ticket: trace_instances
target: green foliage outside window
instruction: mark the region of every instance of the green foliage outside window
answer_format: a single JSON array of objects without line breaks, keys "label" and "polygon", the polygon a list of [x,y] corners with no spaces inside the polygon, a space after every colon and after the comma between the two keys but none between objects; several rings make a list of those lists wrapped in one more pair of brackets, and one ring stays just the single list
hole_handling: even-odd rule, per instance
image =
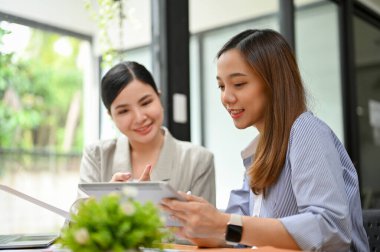
[{"label": "green foliage outside window", "polygon": [[76,59],[80,49],[80,41],[74,38],[66,38],[72,47],[72,53],[68,56],[59,55],[54,50],[54,45],[62,36],[55,34],[33,29],[29,43],[22,55],[14,53],[3,53],[1,49],[3,45],[3,37],[11,32],[0,27],[0,148],[15,149],[37,149],[53,151],[81,151],[83,141],[81,120],[78,120],[73,140],[69,150],[63,148],[65,128],[69,108],[75,96],[81,97],[82,85],[82,74],[76,65]]}]

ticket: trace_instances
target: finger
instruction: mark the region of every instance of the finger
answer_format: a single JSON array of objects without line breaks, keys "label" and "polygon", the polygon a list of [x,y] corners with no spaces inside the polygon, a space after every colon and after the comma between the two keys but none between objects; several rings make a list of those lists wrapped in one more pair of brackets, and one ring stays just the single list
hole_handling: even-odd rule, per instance
[{"label": "finger", "polygon": [[130,178],[131,180],[132,175],[131,173],[125,172],[118,172],[114,174],[110,182],[125,182],[129,180]]},{"label": "finger", "polygon": [[175,209],[175,202],[176,200],[169,198],[165,198],[163,199],[162,199],[160,203],[161,203],[161,205],[171,210],[172,210],[172,207],[174,211]]},{"label": "finger", "polygon": [[168,207],[171,211],[176,212],[180,211],[182,212],[186,212],[190,214],[193,213],[197,213],[200,209],[206,207],[204,206],[211,205],[206,201],[202,202],[196,201],[181,201],[174,199],[173,199],[166,198],[161,200],[161,204]]},{"label": "finger", "polygon": [[171,212],[173,213],[169,216],[174,219],[177,220],[184,225],[187,223],[189,217],[187,213],[179,211],[177,212]]},{"label": "finger", "polygon": [[180,237],[187,239],[189,238],[186,234],[186,233],[183,227],[179,227],[176,231],[175,234],[179,236]]},{"label": "finger", "polygon": [[150,181],[150,174],[152,169],[152,165],[150,164],[148,164],[144,170],[140,178],[139,177],[139,181]]},{"label": "finger", "polygon": [[178,191],[178,193],[188,201],[193,201],[206,203],[207,201],[205,200],[201,197],[200,197],[186,193],[182,192],[183,191]]},{"label": "finger", "polygon": [[176,211],[165,205],[161,204],[160,205],[160,209],[164,211],[169,213],[172,216],[178,217],[177,216],[182,220],[186,220],[186,216],[189,216],[185,213],[187,212],[181,211],[183,210]]},{"label": "finger", "polygon": [[175,209],[171,207],[173,206],[169,203],[161,202],[160,206],[159,204],[160,209],[166,212],[170,212],[168,213],[173,214],[177,212],[186,212],[182,209]]}]

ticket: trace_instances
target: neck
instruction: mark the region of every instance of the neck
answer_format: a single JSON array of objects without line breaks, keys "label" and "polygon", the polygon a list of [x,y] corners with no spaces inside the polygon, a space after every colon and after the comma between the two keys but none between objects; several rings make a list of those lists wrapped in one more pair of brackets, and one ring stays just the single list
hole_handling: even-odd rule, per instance
[{"label": "neck", "polygon": [[142,143],[134,142],[130,141],[130,144],[131,152],[140,153],[144,153],[148,154],[156,151],[161,148],[162,145],[164,140],[164,131],[162,130],[160,130],[158,134],[156,136],[151,142],[147,143]]}]

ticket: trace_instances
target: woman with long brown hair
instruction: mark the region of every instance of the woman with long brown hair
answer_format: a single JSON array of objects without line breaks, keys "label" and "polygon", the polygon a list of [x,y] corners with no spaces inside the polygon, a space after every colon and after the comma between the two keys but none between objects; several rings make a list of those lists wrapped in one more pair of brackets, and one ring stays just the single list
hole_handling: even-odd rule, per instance
[{"label": "woman with long brown hair", "polygon": [[206,201],[201,198],[189,195],[184,195],[189,202],[181,202],[167,199],[163,201],[163,207],[183,223],[182,235],[196,244],[209,247],[224,246],[230,242],[251,246],[270,246],[294,249],[330,251],[368,251],[368,243],[363,225],[357,173],[344,147],[330,128],[307,110],[305,93],[297,64],[291,48],[280,34],[271,30],[247,30],[236,35],[223,46],[217,55],[217,80],[221,93],[221,101],[238,129],[244,129],[252,126],[258,128],[259,134],[241,154],[247,170],[242,189],[232,191],[226,213],[219,212]]}]

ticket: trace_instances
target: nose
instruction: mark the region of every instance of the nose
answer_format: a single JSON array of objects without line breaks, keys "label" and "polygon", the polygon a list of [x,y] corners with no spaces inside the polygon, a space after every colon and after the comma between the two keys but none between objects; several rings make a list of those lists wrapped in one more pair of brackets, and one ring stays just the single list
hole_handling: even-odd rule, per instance
[{"label": "nose", "polygon": [[137,108],[134,111],[135,119],[135,123],[137,124],[141,124],[145,121],[147,117],[145,113],[141,109]]},{"label": "nose", "polygon": [[236,100],[237,100],[235,95],[233,91],[230,89],[226,87],[225,88],[222,92],[221,95],[222,103],[225,104],[232,104],[236,102]]}]

